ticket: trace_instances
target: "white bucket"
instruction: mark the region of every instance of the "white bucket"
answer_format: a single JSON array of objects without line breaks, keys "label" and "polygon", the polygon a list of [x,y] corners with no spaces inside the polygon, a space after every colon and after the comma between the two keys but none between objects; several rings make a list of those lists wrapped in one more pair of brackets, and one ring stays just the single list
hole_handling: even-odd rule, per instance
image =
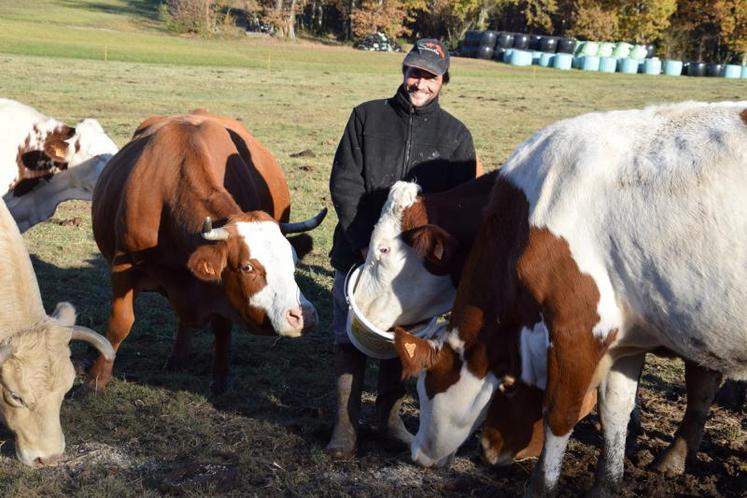
[{"label": "white bucket", "polygon": [[[355,347],[368,356],[378,359],[391,359],[398,356],[394,347],[394,333],[382,330],[375,326],[364,316],[353,300],[354,292],[360,276],[361,266],[357,266],[348,274],[345,284],[345,297],[348,304],[348,313],[346,327],[347,335]],[[431,337],[439,327],[437,317],[433,317],[427,324],[417,325],[407,331],[419,337]]]}]

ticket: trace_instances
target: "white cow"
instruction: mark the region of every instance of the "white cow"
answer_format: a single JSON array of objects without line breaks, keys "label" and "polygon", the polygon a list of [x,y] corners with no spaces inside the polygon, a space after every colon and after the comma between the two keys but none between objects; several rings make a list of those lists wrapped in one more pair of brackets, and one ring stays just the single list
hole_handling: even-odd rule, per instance
[{"label": "white cow", "polygon": [[0,99],[0,193],[22,232],[34,225],[49,218],[61,202],[74,199],[89,200],[98,177],[110,158],[118,151],[117,146],[105,133],[100,124],[95,119],[85,119],[72,128],[29,107],[14,100]]},{"label": "white cow", "polygon": [[0,201],[0,285],[3,290],[0,296],[0,384],[2,391],[0,398],[0,416],[16,436],[16,454],[20,461],[29,466],[39,466],[51,463],[60,458],[65,448],[65,441],[60,422],[60,409],[64,395],[72,386],[75,374],[70,357],[69,342],[74,339],[90,342],[106,357],[114,359],[114,352],[108,340],[89,329],[75,325],[75,309],[68,303],[60,303],[52,317],[45,313],[33,268],[20,233],[4,203]]},{"label": "white cow", "polygon": [[621,483],[626,430],[645,353],[661,346],[696,364],[740,380],[747,376],[747,102],[710,104],[690,102],[636,110],[589,114],[553,124],[519,146],[500,172],[478,234],[462,273],[448,331],[440,339],[427,341],[397,330],[396,345],[406,374],[419,374],[421,424],[412,448],[412,459],[426,466],[446,463],[485,411],[493,392],[521,377],[532,359],[522,355],[521,340],[543,319],[549,331],[546,367],[544,447],[526,493],[532,496],[555,493],[565,449],[587,393],[597,387],[605,446],[598,465],[595,493],[614,493]]}]

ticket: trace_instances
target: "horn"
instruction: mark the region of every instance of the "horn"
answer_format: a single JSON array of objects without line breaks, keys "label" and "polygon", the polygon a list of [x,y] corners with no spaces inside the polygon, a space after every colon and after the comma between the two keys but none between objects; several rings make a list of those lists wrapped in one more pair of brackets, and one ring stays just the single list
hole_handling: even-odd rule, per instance
[{"label": "horn", "polygon": [[220,228],[214,229],[212,226],[212,221],[209,216],[204,219],[201,236],[206,240],[213,241],[227,240],[230,236],[230,233],[224,228]]},{"label": "horn", "polygon": [[85,327],[76,325],[71,327],[72,333],[71,340],[81,340],[87,342],[95,347],[106,359],[108,361],[112,362],[115,358],[115,352],[110,342],[106,338],[90,329]]},{"label": "horn", "polygon": [[289,234],[303,232],[311,230],[319,226],[326,216],[328,211],[325,206],[316,216],[300,222],[287,223],[279,222],[281,233],[285,234]]},{"label": "horn", "polygon": [[10,345],[4,345],[0,347],[0,366],[13,355],[13,351]]}]

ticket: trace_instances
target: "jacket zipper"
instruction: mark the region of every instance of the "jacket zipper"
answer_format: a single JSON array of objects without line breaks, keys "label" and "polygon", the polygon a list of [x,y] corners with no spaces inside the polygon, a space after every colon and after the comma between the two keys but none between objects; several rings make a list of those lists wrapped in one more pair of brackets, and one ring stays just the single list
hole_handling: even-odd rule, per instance
[{"label": "jacket zipper", "polygon": [[400,180],[404,180],[406,178],[407,168],[411,151],[412,133],[412,128],[414,112],[414,108],[410,106],[409,112],[408,129],[407,140],[405,146],[405,152],[401,175]]}]

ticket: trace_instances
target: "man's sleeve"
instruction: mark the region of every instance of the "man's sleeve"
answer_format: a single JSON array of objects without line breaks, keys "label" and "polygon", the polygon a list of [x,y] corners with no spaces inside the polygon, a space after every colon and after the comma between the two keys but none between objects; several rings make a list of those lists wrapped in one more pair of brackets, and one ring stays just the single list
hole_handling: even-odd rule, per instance
[{"label": "man's sleeve", "polygon": [[452,186],[459,185],[475,178],[477,174],[477,163],[476,154],[473,141],[471,134],[467,128],[464,126],[461,135],[461,141],[455,150],[451,159],[453,166],[451,173]]},{"label": "man's sleeve", "polygon": [[370,238],[370,230],[361,221],[358,211],[360,203],[366,192],[363,167],[363,155],[362,144],[363,126],[356,110],[353,110],[339,144],[334,158],[330,180],[330,190],[332,201],[345,236],[355,251],[367,246]]}]

